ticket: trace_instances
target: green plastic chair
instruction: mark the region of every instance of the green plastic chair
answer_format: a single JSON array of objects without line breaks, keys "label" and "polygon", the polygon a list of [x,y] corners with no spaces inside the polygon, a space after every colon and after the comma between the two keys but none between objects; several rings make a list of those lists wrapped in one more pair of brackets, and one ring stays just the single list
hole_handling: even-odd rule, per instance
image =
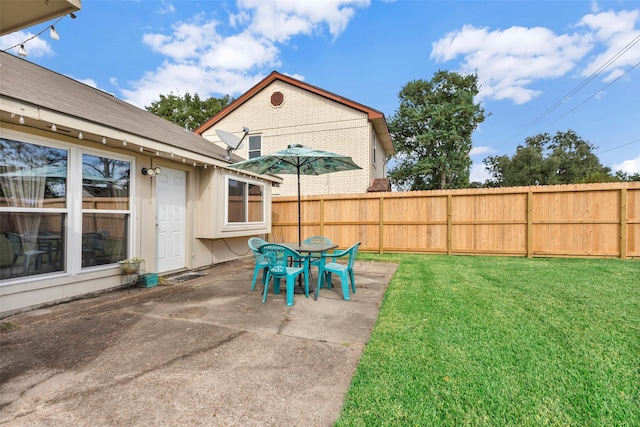
[{"label": "green plastic chair", "polygon": [[[280,279],[286,278],[286,290],[287,294],[286,299],[288,307],[294,305],[294,288],[296,279],[300,274],[304,274],[305,291],[306,297],[309,298],[308,267],[305,261],[306,257],[298,252],[280,244],[267,243],[259,248],[259,252],[263,254],[268,263],[268,267],[263,299],[264,304],[266,301],[270,279],[274,277],[274,292],[279,294],[279,290]],[[293,261],[290,265],[289,259]]]},{"label": "green plastic chair", "polygon": [[[331,288],[331,275],[334,273],[340,276],[344,300],[350,300],[349,285],[349,280],[351,284],[352,293],[356,293],[355,281],[354,278],[353,267],[361,241],[345,250],[337,250],[330,254],[322,254],[319,270],[319,277],[318,290],[323,287],[326,275],[327,284],[327,288]],[[337,262],[337,258],[348,257],[347,264],[342,264]]]},{"label": "green plastic chair", "polygon": [[[303,243],[314,244],[331,244],[332,242],[329,238],[322,236],[313,236],[303,240]],[[310,257],[310,264],[319,268],[320,267],[321,259],[320,257]]]},{"label": "green plastic chair", "polygon": [[258,273],[262,271],[262,284],[264,285],[266,282],[266,275],[269,265],[262,253],[260,253],[259,248],[268,242],[262,239],[257,237],[253,237],[248,240],[248,246],[252,251],[254,256],[255,262],[254,272],[251,287],[252,292],[255,289]]}]

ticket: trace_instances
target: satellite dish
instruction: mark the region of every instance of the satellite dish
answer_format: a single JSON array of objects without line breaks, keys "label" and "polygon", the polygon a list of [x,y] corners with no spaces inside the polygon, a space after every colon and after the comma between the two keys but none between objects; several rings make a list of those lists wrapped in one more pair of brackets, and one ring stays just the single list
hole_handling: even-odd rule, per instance
[{"label": "satellite dish", "polygon": [[242,138],[238,137],[231,133],[221,130],[215,130],[216,133],[221,140],[232,150],[236,150],[242,148]]},{"label": "satellite dish", "polygon": [[249,128],[245,127],[243,129],[244,135],[240,138],[233,134],[222,130],[214,130],[218,136],[227,146],[227,154],[226,159],[230,160],[231,156],[231,152],[242,148],[242,143],[244,139],[249,132]]}]

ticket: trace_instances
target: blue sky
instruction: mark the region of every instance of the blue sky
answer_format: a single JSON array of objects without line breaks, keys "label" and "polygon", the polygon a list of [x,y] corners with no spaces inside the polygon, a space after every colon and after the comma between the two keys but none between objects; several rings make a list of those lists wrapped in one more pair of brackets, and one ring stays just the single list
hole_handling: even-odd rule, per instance
[{"label": "blue sky", "polygon": [[431,79],[438,70],[477,72],[482,88],[478,99],[490,115],[473,135],[472,180],[482,181],[487,177],[482,160],[489,155],[512,155],[525,138],[543,132],[572,131],[598,147],[595,151],[604,165],[630,173],[640,172],[640,1],[426,1],[325,0],[303,1],[240,0],[236,1],[151,0],[131,1],[84,0],[76,19],[53,20],[0,38],[0,50],[24,41],[55,23],[60,40],[51,40],[48,30],[25,43],[28,60],[108,92],[142,108],[164,94],[198,93],[202,97],[229,95],[237,97],[274,70],[287,74],[378,110],[390,118],[398,108],[398,93],[409,80]]}]

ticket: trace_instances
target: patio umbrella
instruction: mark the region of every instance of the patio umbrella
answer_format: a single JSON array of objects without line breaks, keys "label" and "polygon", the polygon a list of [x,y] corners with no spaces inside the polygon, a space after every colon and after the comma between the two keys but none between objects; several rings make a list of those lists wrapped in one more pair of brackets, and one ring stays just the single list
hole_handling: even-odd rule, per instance
[{"label": "patio umbrella", "polygon": [[262,174],[296,174],[298,189],[298,243],[301,244],[300,175],[318,175],[342,171],[361,169],[350,157],[334,153],[318,150],[298,144],[292,144],[286,149],[270,154],[250,159],[230,165],[230,167]]}]

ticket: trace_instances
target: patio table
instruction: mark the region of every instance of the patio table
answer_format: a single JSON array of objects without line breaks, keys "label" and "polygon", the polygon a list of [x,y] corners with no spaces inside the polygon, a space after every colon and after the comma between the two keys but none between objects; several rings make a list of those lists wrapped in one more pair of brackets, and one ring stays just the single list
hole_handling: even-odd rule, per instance
[{"label": "patio table", "polygon": [[[310,270],[311,264],[311,254],[322,254],[330,250],[337,248],[339,244],[333,243],[329,244],[321,243],[310,243],[286,242],[277,244],[285,246],[302,254],[306,253],[307,271],[311,274]],[[297,294],[304,293],[304,289],[302,287],[301,277],[298,278],[298,287],[293,291]],[[316,285],[313,281],[310,281],[310,285],[313,289],[314,300],[317,300],[318,293],[318,289]]]}]

